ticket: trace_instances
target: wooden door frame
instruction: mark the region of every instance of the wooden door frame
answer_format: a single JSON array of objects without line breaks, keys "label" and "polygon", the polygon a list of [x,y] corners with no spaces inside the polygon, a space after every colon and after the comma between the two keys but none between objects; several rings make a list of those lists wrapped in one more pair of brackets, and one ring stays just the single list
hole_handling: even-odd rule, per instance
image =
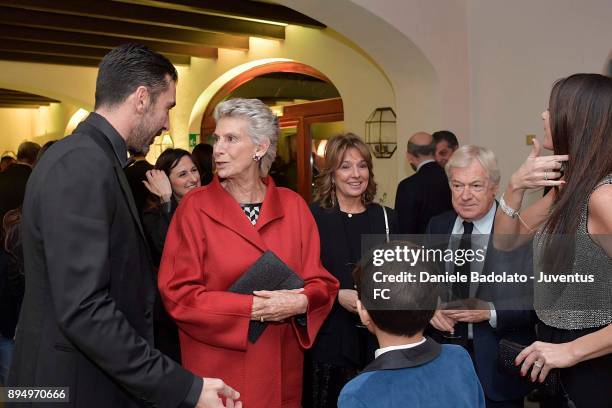
[{"label": "wooden door frame", "polygon": [[257,77],[270,73],[282,72],[287,73],[298,73],[314,77],[333,85],[331,81],[323,73],[308,65],[297,62],[290,61],[286,62],[272,62],[255,67],[235,76],[220,88],[212,97],[204,111],[201,124],[200,143],[204,134],[211,133],[215,126],[213,116],[215,107],[230,94],[239,87]]},{"label": "wooden door frame", "polygon": [[[298,139],[297,148],[297,164],[298,192],[308,203],[311,199],[312,189],[312,170],[310,165],[311,145],[310,125],[314,123],[323,122],[340,121],[344,120],[342,98],[331,98],[322,100],[285,106],[283,116],[279,118],[280,127],[296,126]],[[272,62],[251,69],[233,78],[220,88],[213,96],[204,111],[201,123],[200,142],[202,142],[204,135],[211,133],[215,129],[214,110],[216,106],[236,89],[242,85],[259,76],[270,73],[280,72],[305,74],[319,79],[333,85],[331,81],[325,75],[314,68],[298,62]]]}]

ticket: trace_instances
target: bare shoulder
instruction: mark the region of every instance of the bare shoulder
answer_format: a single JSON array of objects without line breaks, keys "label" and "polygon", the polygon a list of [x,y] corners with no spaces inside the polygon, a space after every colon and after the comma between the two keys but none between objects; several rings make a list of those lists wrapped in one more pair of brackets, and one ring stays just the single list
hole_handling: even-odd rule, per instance
[{"label": "bare shoulder", "polygon": [[597,188],[591,195],[589,201],[589,212],[588,229],[591,234],[612,234],[612,213],[610,210],[610,206],[612,203],[612,184],[604,184]]}]

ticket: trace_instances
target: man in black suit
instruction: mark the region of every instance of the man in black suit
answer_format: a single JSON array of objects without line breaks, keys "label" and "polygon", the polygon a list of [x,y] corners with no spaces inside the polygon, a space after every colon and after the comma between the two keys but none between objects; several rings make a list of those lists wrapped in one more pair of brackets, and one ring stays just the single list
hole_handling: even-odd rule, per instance
[{"label": "man in black suit", "polygon": [[[437,339],[443,341],[450,331],[453,335],[452,342],[460,344],[466,348],[472,357],[476,371],[484,390],[487,408],[523,407],[523,397],[531,387],[518,376],[510,376],[499,371],[497,360],[500,339],[506,339],[522,344],[531,344],[535,339],[534,322],[529,291],[532,284],[494,283],[484,283],[470,279],[466,284],[452,283],[452,291],[455,299],[470,299],[461,310],[437,310],[431,322],[432,326],[441,332]],[[477,146],[468,145],[460,148],[452,155],[446,166],[452,192],[453,210],[432,218],[427,228],[427,234],[432,235],[432,239],[444,239],[450,248],[462,250],[484,250],[484,262],[467,262],[463,265],[448,263],[444,270],[450,273],[466,274],[471,278],[470,272],[475,271],[481,276],[493,273],[531,273],[532,253],[529,246],[510,253],[495,251],[491,238],[497,205],[495,198],[499,183],[500,175],[494,154],[490,150]]]},{"label": "man in black suit", "polygon": [[9,386],[69,387],[69,403],[60,406],[89,407],[224,407],[219,395],[228,397],[227,407],[232,406],[237,393],[218,379],[199,378],[153,348],[152,314],[156,290],[152,266],[134,201],[122,168],[127,163],[127,148],[146,152],[154,137],[169,126],[169,111],[175,104],[176,70],[166,58],[141,45],[127,44],[110,51],[102,60],[97,77],[95,112],[79,125],[72,135],[54,144],[35,167],[28,184],[23,209],[23,244],[25,259],[26,291],[16,337],[16,343],[9,379]]},{"label": "man in black suit", "polygon": [[431,135],[424,132],[418,132],[409,138],[406,158],[416,173],[400,182],[397,189],[395,203],[395,211],[397,215],[401,234],[423,234],[431,217],[452,209],[450,189],[444,170],[434,161],[435,144]]},{"label": "man in black suit", "polygon": [[41,148],[37,143],[26,141],[19,145],[17,156],[17,161],[9,166],[4,172],[0,173],[0,225],[7,211],[22,206],[27,182],[32,170],[32,167]]}]

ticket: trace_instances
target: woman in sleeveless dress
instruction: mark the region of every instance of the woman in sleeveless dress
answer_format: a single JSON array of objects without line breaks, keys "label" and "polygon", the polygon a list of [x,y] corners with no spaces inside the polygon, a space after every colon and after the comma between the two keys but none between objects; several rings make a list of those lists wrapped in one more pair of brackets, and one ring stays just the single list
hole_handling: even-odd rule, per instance
[{"label": "woman in sleeveless dress", "polygon": [[[495,222],[495,246],[502,249],[510,249],[533,237],[535,281],[539,279],[541,270],[549,281],[536,284],[534,305],[538,318],[538,341],[523,350],[516,359],[523,375],[529,375],[532,381],[543,381],[553,369],[561,369],[561,388],[558,403],[582,407],[612,407],[612,212],[609,207],[612,202],[612,79],[598,74],[576,74],[555,82],[551,93],[548,110],[542,114],[546,136],[542,147],[554,151],[554,155],[540,157],[540,143],[535,139],[532,153],[513,175],[502,198]],[[548,186],[553,187],[546,195],[525,209],[520,209],[525,191]],[[549,282],[565,280],[562,284]]]}]

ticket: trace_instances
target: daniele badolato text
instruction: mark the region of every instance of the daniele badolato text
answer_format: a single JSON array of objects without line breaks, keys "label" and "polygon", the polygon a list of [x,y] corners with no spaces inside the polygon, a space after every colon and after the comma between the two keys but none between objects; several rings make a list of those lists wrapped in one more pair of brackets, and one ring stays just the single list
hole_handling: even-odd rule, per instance
[{"label": "daniele badolato text", "polygon": [[[382,272],[375,272],[372,277],[375,283],[468,283],[525,283],[529,281],[535,281],[539,283],[594,283],[594,275],[576,273],[572,274],[549,274],[539,271],[534,279],[533,274],[513,273],[507,271],[483,273],[472,271],[467,276],[458,272],[447,272],[435,274],[425,271],[419,272],[404,272],[389,274]],[[446,264],[453,263],[457,268],[467,263],[484,263],[487,248],[471,249],[433,249],[429,248],[403,245],[399,245],[392,249],[377,249],[372,251],[372,264],[378,268],[388,262],[401,262],[414,267],[417,262],[432,262],[440,264]]]}]

